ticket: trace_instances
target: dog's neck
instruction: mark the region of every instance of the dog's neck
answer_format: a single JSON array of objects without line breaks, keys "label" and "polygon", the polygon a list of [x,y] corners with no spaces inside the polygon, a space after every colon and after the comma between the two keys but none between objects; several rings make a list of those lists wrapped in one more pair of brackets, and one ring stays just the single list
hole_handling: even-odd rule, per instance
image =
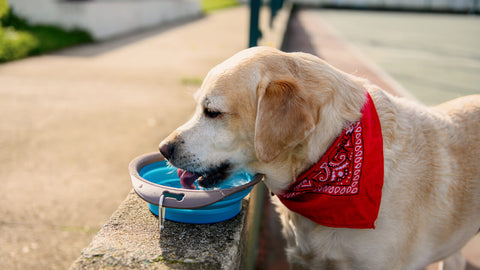
[{"label": "dog's neck", "polygon": [[[289,187],[296,179],[300,174],[315,164],[336,138],[340,135],[342,131],[349,123],[357,121],[361,116],[360,111],[365,101],[365,91],[362,87],[360,92],[355,94],[351,100],[355,100],[355,104],[340,104],[334,100],[329,104],[321,108],[320,115],[331,115],[328,119],[321,119],[316,126],[315,131],[300,144],[282,154],[273,161],[267,164],[258,164],[257,171],[264,173],[267,176],[265,181],[267,186],[273,193],[277,193]],[[344,106],[350,106],[346,109],[338,109]],[[338,112],[333,115],[328,111],[333,111]],[[348,108],[348,119],[345,112]],[[355,114],[351,110],[358,112]]]},{"label": "dog's neck", "polygon": [[346,126],[324,154],[312,167],[302,173],[291,186],[277,195],[282,203],[290,210],[310,219],[318,224],[331,227],[360,228],[364,229],[374,228],[381,200],[381,192],[383,184],[384,171],[383,160],[383,141],[380,123],[377,112],[371,97],[367,94],[367,101],[363,106],[361,119]]}]

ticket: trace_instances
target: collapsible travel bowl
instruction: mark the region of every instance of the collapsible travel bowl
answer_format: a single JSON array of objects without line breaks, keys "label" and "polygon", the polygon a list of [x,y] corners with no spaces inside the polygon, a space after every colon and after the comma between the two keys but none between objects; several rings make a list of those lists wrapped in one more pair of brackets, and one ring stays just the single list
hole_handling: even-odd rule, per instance
[{"label": "collapsible travel bowl", "polygon": [[166,219],[179,222],[200,224],[220,222],[231,218],[237,215],[241,209],[241,200],[250,192],[254,185],[263,179],[263,175],[257,175],[254,177],[246,173],[237,173],[225,181],[226,185],[223,185],[218,189],[203,190],[199,189],[185,189],[181,187],[180,180],[177,175],[176,168],[169,166],[160,153],[144,154],[136,158],[130,162],[129,169],[133,187],[136,193],[144,200],[148,202],[148,206],[151,212],[159,217],[159,205],[166,207],[164,213]]}]

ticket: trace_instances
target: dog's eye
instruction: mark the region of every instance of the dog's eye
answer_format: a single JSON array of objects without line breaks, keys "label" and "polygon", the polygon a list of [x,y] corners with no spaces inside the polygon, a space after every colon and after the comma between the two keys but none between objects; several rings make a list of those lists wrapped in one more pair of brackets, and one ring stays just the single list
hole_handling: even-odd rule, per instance
[{"label": "dog's eye", "polygon": [[207,109],[209,108],[205,108],[204,111],[204,115],[209,118],[215,118],[219,117],[222,113],[218,111]]}]

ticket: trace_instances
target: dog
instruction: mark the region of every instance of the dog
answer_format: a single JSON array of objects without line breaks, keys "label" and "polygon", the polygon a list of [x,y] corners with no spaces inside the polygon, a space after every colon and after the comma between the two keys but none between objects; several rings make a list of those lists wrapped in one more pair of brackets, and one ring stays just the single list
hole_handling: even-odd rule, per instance
[{"label": "dog", "polygon": [[[194,96],[197,106],[193,117],[159,144],[160,151],[171,164],[201,179],[200,185],[211,186],[226,178],[235,170],[242,169],[265,175],[265,183],[271,192],[283,226],[283,233],[287,241],[286,255],[293,268],[304,269],[421,269],[434,262],[444,260],[443,268],[460,269],[465,262],[454,263],[459,257],[459,250],[477,233],[480,225],[480,95],[459,98],[434,107],[427,107],[413,101],[393,96],[363,79],[344,73],[315,56],[304,53],[286,53],[269,47],[255,47],[241,51],[211,70]],[[293,184],[325,155],[340,136],[350,136],[363,116],[367,106],[373,108],[372,121],[379,125],[373,130],[377,139],[373,147],[355,143],[349,147],[365,150],[363,166],[374,166],[370,169],[363,168],[361,173],[371,171],[374,176],[361,179],[358,186],[361,191],[373,182],[374,196],[360,203],[352,201],[342,204],[346,207],[365,207],[370,213],[366,223],[355,224],[357,212],[340,213],[347,219],[337,224],[314,220],[337,214],[335,199],[349,199],[356,196],[335,196],[327,192],[358,192],[358,189],[340,189],[346,183],[355,183],[353,178],[338,180],[347,171],[336,171],[336,180],[328,187],[316,188],[322,192],[318,197],[334,201],[313,206],[295,203],[311,197],[286,198],[302,189]],[[378,158],[368,161],[367,149],[371,149]],[[342,152],[349,145],[337,146]],[[300,196],[310,196],[311,190]],[[358,158],[350,154],[352,161]]]}]

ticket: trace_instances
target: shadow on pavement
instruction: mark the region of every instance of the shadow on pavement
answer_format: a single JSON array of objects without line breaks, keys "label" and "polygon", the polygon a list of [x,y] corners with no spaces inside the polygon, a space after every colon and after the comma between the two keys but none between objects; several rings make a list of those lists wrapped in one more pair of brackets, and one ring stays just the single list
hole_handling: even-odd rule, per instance
[{"label": "shadow on pavement", "polygon": [[69,48],[52,53],[51,55],[78,57],[94,57],[129,45],[172,30],[178,27],[194,23],[203,17],[203,15],[199,15],[201,16],[181,20],[156,27],[140,30],[134,33],[130,33],[119,36],[115,38],[104,41],[100,41],[92,43]]},{"label": "shadow on pavement", "polygon": [[467,264],[465,268],[465,270],[480,270],[480,268],[476,266],[471,264],[472,263],[467,262]]},{"label": "shadow on pavement", "polygon": [[300,21],[297,10],[293,10],[287,28],[281,49],[286,52],[294,52],[298,51],[315,55],[319,55],[315,47],[311,42],[311,38],[309,34],[305,30]]}]

